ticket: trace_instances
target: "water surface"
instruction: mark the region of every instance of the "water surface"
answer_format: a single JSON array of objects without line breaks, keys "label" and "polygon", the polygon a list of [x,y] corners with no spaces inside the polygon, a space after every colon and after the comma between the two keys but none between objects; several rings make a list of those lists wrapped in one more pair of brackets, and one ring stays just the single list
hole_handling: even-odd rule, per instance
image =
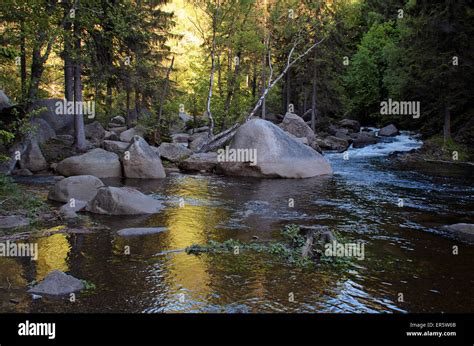
[{"label": "water surface", "polygon": [[[326,155],[334,169],[334,176],[295,180],[240,178],[211,175],[171,173],[166,179],[153,181],[126,180],[106,182],[116,186],[133,186],[163,201],[166,207],[161,213],[150,216],[130,217],[90,216],[93,220],[108,225],[112,230],[86,234],[60,234],[27,240],[38,242],[40,254],[37,262],[0,257],[0,312],[341,312],[474,312],[472,293],[474,285],[474,246],[447,237],[440,229],[443,225],[461,222],[474,223],[474,192],[472,171],[458,170],[449,176],[438,175],[436,164],[427,170],[429,174],[395,169],[386,157],[390,152],[417,148],[421,144],[406,133],[362,149],[349,149],[349,160],[336,153]],[[344,270],[324,269],[310,270],[289,266],[268,255],[249,253],[194,256],[178,251],[192,244],[203,244],[210,240],[222,241],[231,238],[250,243],[255,235],[261,242],[279,240],[279,229],[290,223],[305,225],[325,225],[338,232],[349,241],[365,243],[365,260],[352,260],[350,267]],[[73,304],[66,299],[47,299],[33,300],[25,291],[26,284],[34,280],[39,281],[53,269],[58,269],[95,284],[96,288],[78,295],[77,301]],[[165,233],[131,238],[118,237],[115,232],[124,227],[168,227]],[[459,255],[453,255],[453,246],[459,246]],[[36,188],[47,190],[48,186],[35,184]],[[11,304],[10,298],[19,299],[19,304]],[[123,253],[129,246],[130,256]],[[185,206],[179,206],[182,197]],[[398,300],[403,293],[403,302]]]}]

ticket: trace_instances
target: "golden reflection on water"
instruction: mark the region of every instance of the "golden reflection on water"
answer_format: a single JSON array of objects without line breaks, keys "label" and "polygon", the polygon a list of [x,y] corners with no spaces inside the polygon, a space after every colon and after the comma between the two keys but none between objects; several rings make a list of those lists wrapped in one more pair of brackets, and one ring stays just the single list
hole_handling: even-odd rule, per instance
[{"label": "golden reflection on water", "polygon": [[43,279],[50,272],[54,270],[59,270],[65,272],[69,271],[67,260],[71,247],[67,238],[67,234],[59,233],[47,237],[38,239],[38,258],[36,262],[36,280],[39,281]]},{"label": "golden reflection on water", "polygon": [[[210,234],[216,227],[220,221],[227,217],[226,213],[223,209],[210,206],[212,202],[208,181],[205,179],[186,179],[180,180],[180,184],[175,185],[171,194],[184,198],[184,206],[169,207],[164,212],[164,219],[165,225],[168,229],[164,236],[166,237],[165,243],[169,249],[182,249],[194,244],[204,244],[209,240]],[[169,259],[169,284],[182,285],[187,289],[200,292],[202,294],[208,294],[210,288],[209,263],[193,256],[181,255],[172,255]]]}]

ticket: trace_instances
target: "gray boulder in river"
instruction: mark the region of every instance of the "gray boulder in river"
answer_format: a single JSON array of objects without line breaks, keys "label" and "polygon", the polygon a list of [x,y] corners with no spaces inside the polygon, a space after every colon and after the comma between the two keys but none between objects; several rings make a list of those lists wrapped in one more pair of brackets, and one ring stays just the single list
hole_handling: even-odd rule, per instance
[{"label": "gray boulder in river", "polygon": [[381,136],[387,137],[394,136],[398,135],[399,133],[398,129],[392,124],[389,125],[384,127],[379,130],[378,135]]},{"label": "gray boulder in river", "polygon": [[159,154],[152,149],[144,139],[139,136],[134,136],[131,141],[130,145],[125,153],[123,160],[124,175],[128,178],[153,179],[164,178],[166,174],[160,158]]},{"label": "gray boulder in river", "polygon": [[156,150],[161,157],[172,162],[178,162],[188,157],[194,153],[189,149],[182,145],[178,143],[162,143]]},{"label": "gray boulder in river", "polygon": [[448,231],[455,237],[461,240],[463,240],[469,242],[474,242],[474,224],[460,223],[456,224],[450,225],[444,227],[444,229]]},{"label": "gray boulder in river", "polygon": [[55,296],[66,295],[84,289],[84,285],[82,281],[72,276],[58,270],[54,270],[47,275],[42,281],[27,291],[30,293],[41,294],[53,295]]},{"label": "gray boulder in river", "polygon": [[157,200],[150,196],[148,196],[135,189],[128,187],[116,188],[118,187],[103,187],[98,190],[97,195],[86,205],[86,210],[93,213],[111,215],[136,215],[158,213],[162,208],[162,204]]},{"label": "gray boulder in river", "polygon": [[86,175],[92,175],[99,178],[116,177],[122,177],[122,170],[118,155],[114,153],[103,150],[104,149],[96,148],[84,154],[67,158],[63,161],[59,162],[56,169],[58,173],[65,176]]},{"label": "gray boulder in river", "polygon": [[104,186],[103,182],[95,176],[89,175],[82,175],[78,176],[74,176],[62,179],[55,184],[50,190],[48,195],[48,199],[61,202],[69,202],[72,197],[76,200],[89,201],[95,197],[99,188]]},{"label": "gray boulder in river", "polygon": [[315,135],[311,128],[309,127],[303,119],[296,114],[287,112],[283,120],[279,125],[280,128],[296,137],[300,138],[302,137],[307,139],[307,143],[312,143],[315,137]]},{"label": "gray boulder in river", "polygon": [[256,156],[255,162],[229,162],[229,159],[219,160],[221,169],[225,174],[230,175],[276,178],[307,178],[316,176],[332,174],[332,169],[328,161],[319,153],[294,139],[279,127],[268,121],[261,119],[252,119],[240,127],[237,131],[233,139],[229,149],[229,154],[233,150],[236,156],[236,160],[245,157],[245,152],[252,153]]}]

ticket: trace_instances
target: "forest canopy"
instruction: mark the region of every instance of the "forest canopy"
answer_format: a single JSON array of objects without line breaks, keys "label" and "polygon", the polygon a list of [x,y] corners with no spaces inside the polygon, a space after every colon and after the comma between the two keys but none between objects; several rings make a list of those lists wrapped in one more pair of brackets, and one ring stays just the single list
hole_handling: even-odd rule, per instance
[{"label": "forest canopy", "polygon": [[[41,98],[64,98],[68,100],[93,100],[96,104],[96,119],[106,124],[112,116],[123,115],[129,126],[138,122],[165,135],[180,112],[189,114],[200,124],[211,120],[213,134],[222,131],[247,117],[272,81],[284,72],[281,79],[267,92],[255,115],[271,120],[285,114],[289,108],[309,122],[316,131],[332,120],[345,117],[358,120],[367,125],[381,126],[390,121],[404,128],[419,130],[428,137],[442,132],[448,120],[455,132],[472,123],[472,65],[473,10],[469,1],[363,0],[358,1],[242,0],[193,0],[111,1],[101,0],[27,1],[3,0],[0,6],[1,25],[0,86],[14,103],[28,105]],[[388,99],[421,102],[421,116],[417,119],[404,116],[389,119],[380,113],[380,103]],[[285,72],[289,59],[302,56],[299,60]]]}]

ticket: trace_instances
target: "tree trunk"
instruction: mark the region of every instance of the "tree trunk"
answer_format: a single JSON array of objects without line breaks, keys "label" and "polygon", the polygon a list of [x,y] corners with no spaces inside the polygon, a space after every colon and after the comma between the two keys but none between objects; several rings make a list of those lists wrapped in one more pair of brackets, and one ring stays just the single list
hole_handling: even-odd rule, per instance
[{"label": "tree trunk", "polygon": [[[262,63],[262,94],[263,94],[266,88],[266,49],[265,49],[263,54]],[[266,97],[264,97],[262,102],[262,106],[261,115],[262,119],[265,119],[266,115]]]},{"label": "tree trunk", "polygon": [[21,95],[24,100],[26,97],[26,90],[27,92],[26,83],[27,78],[26,67],[26,35],[25,31],[24,20],[22,20],[21,23],[21,40],[20,47],[21,55],[20,59],[21,79]]},{"label": "tree trunk", "polygon": [[140,117],[141,108],[140,89],[138,85],[136,84],[134,89],[135,97],[135,111],[134,120],[138,120]]},{"label": "tree trunk", "polygon": [[256,96],[257,82],[257,78],[256,65],[253,66],[252,79],[251,85],[252,89],[252,96],[255,101]]},{"label": "tree trunk", "polygon": [[217,14],[218,10],[217,9],[213,16],[213,26],[211,56],[211,68],[209,82],[209,91],[207,100],[206,105],[206,109],[207,115],[209,119],[209,124],[208,137],[211,138],[213,134],[214,124],[214,120],[211,111],[211,103],[213,88],[214,81],[215,65],[216,43],[216,38]]},{"label": "tree trunk", "polygon": [[159,109],[157,121],[159,122],[161,118],[162,114],[163,105],[166,98],[169,85],[170,75],[171,72],[173,67],[175,57],[173,56],[169,67],[167,71],[165,82],[165,83],[162,94],[161,95]]},{"label": "tree trunk", "polygon": [[285,101],[286,106],[285,113],[289,111],[289,106],[291,102],[291,73],[289,68],[288,71],[286,75],[286,103]]},{"label": "tree trunk", "polygon": [[34,46],[32,54],[32,62],[31,66],[30,79],[28,95],[28,103],[32,104],[31,103],[36,100],[39,87],[40,80],[44,70],[44,66],[41,60],[40,48],[38,46]]},{"label": "tree trunk", "polygon": [[237,54],[237,57],[238,63],[236,63],[233,75],[228,84],[228,90],[225,102],[224,111],[224,116],[222,124],[221,131],[225,130],[226,122],[226,117],[227,117],[230,110],[230,107],[233,96],[235,91],[235,87],[240,71],[240,61],[241,53],[240,50]]},{"label": "tree trunk", "polygon": [[[67,101],[74,101],[74,68],[72,58],[72,52],[71,35],[72,23],[68,20],[65,25],[64,47],[63,51],[64,69],[64,96]],[[68,8],[65,8],[64,13],[65,16],[69,16],[69,12]]]},{"label": "tree trunk", "polygon": [[106,85],[106,100],[105,107],[106,113],[108,117],[111,117],[112,111],[113,90],[112,86],[112,82],[111,78],[108,78]]},{"label": "tree trunk", "polygon": [[317,93],[317,75],[316,54],[316,49],[314,52],[313,70],[312,87],[312,96],[311,117],[311,129],[315,132],[316,113]]},{"label": "tree trunk", "polygon": [[127,116],[126,121],[127,127],[130,127],[131,124],[130,119],[130,84],[129,77],[128,75],[125,88],[126,90],[126,114]]},{"label": "tree trunk", "polygon": [[[81,49],[81,29],[79,23],[79,1],[76,2],[77,6],[74,26],[75,46],[75,55],[74,78],[74,100],[76,106],[82,101],[82,85],[81,76],[82,72]],[[83,112],[75,113],[74,120],[75,129],[74,138],[74,147],[78,150],[83,152],[86,148],[86,141],[85,136],[84,125]]]}]

